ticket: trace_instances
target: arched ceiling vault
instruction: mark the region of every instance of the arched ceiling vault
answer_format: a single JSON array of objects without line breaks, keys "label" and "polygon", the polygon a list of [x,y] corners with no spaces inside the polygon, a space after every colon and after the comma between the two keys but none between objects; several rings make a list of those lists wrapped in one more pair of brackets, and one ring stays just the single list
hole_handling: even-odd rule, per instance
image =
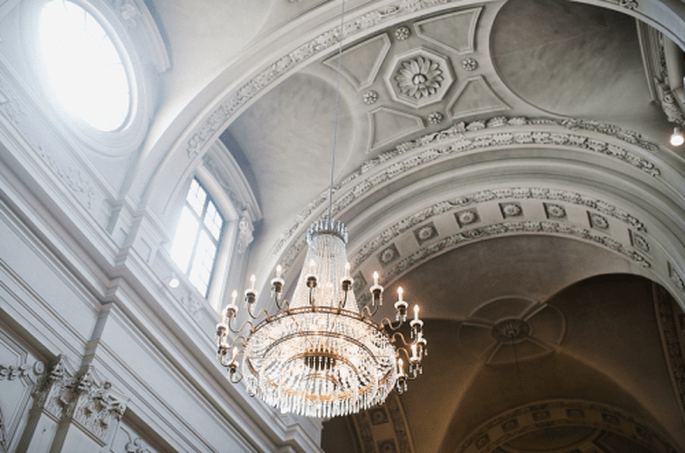
[{"label": "arched ceiling vault", "polygon": [[[379,451],[387,440],[423,453],[486,451],[506,452],[619,450],[632,441],[620,432],[649,432],[653,443],[637,441],[647,451],[684,450],[685,424],[677,381],[676,349],[659,307],[685,308],[685,163],[681,152],[667,146],[666,137],[680,116],[664,102],[668,38],[684,48],[685,8],[681,3],[635,0],[574,2],[517,0],[481,2],[384,0],[352,2],[345,20],[333,212],[350,227],[349,252],[358,299],[364,301],[373,270],[380,270],[388,301],[400,283],[409,299],[422,304],[431,350],[425,374],[400,401],[404,412],[387,409],[387,418],[350,420],[351,445],[361,452]],[[181,131],[173,134],[158,124],[159,139],[147,149],[131,189],[164,222],[170,218],[184,179],[202,166],[207,153],[226,148],[243,171],[263,217],[250,250],[250,269],[260,269],[258,281],[267,282],[275,265],[283,264],[287,281],[293,281],[304,255],[306,227],[326,212],[336,82],[337,2],[293,2],[290,13],[284,0],[271,8],[261,27],[235,64],[228,64],[177,116]],[[508,345],[499,335],[505,321],[520,330]],[[274,11],[297,16],[290,27],[281,24]],[[674,297],[666,302],[656,297],[654,281]],[[389,424],[412,431],[406,443]],[[534,450],[544,439],[560,439],[546,450]],[[547,410],[546,428],[531,422]]]}]

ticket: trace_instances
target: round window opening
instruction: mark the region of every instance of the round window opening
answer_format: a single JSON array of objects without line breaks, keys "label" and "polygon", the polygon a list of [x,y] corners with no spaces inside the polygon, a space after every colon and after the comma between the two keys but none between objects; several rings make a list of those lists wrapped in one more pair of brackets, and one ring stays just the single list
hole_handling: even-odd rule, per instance
[{"label": "round window opening", "polygon": [[40,18],[40,45],[49,86],[64,109],[96,129],[105,132],[113,131],[121,127],[127,119],[131,107],[130,84],[123,61],[112,40],[100,23],[87,11],[76,3],[62,0],[52,0],[43,7]]}]

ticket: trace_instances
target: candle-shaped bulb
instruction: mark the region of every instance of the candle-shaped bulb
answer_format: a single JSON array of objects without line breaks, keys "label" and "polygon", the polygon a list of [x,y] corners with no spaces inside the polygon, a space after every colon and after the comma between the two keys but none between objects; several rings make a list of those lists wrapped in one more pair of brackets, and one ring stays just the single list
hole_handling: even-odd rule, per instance
[{"label": "candle-shaped bulb", "polygon": [[412,344],[411,347],[412,352],[412,356],[411,358],[415,360],[416,359],[418,359],[417,349],[417,345],[416,344]]},{"label": "candle-shaped bulb", "polygon": [[282,267],[279,263],[276,268],[276,278],[279,279],[281,278],[282,268]]},{"label": "candle-shaped bulb", "polygon": [[402,287],[398,287],[397,291],[398,293],[398,301],[403,301],[403,291]]},{"label": "candle-shaped bulb", "polygon": [[251,286],[251,290],[254,291],[255,289],[256,276],[254,274],[250,276]]},{"label": "candle-shaped bulb", "polygon": [[232,360],[234,363],[238,355],[238,348],[235,346],[234,345],[232,352]]},{"label": "candle-shaped bulb", "polygon": [[418,314],[419,310],[419,306],[417,305],[415,305],[414,308],[414,320],[418,321],[419,319]]},{"label": "candle-shaped bulb", "polygon": [[348,262],[346,262],[345,267],[345,277],[349,277],[350,275],[350,263]]},{"label": "candle-shaped bulb", "polygon": [[378,286],[379,282],[379,276],[378,272],[374,272],[373,274],[374,284],[376,286]]}]

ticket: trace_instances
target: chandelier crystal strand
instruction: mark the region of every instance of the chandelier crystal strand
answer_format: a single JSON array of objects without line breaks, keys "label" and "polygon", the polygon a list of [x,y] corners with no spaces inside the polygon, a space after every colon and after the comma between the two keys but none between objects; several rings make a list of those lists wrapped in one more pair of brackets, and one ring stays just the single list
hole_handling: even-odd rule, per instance
[{"label": "chandelier crystal strand", "polygon": [[272,317],[265,308],[255,313],[257,297],[254,275],[251,279],[251,288],[245,291],[246,320],[238,327],[237,292],[233,292],[231,303],[224,310],[221,323],[217,325],[217,345],[220,362],[227,370],[227,377],[233,383],[245,382],[248,392],[282,411],[306,416],[327,418],[355,413],[382,403],[393,388],[400,394],[407,389],[407,380],[414,379],[422,373],[421,360],[427,353],[427,342],[423,335],[423,323],[418,316],[418,307],[414,307],[414,319],[409,323],[411,344],[399,330],[407,321],[408,302],[403,299],[402,289],[398,288],[395,322],[385,318],[378,324],[371,318],[382,304],[383,287],[379,283],[379,273],[374,273],[370,304],[360,309],[355,298],[346,249],[348,235],[346,225],[331,218],[340,73],[344,16],[343,0],[339,40],[338,73],[328,215],[311,226],[307,234],[308,248],[304,264],[291,301],[283,300],[284,281],[281,276],[281,267],[277,265],[275,278],[271,280],[272,297],[278,311]]}]

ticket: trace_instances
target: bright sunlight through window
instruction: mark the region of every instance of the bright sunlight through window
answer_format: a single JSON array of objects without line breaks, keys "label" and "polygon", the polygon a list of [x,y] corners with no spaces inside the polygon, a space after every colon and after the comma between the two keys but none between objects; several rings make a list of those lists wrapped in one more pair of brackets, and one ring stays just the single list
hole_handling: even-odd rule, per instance
[{"label": "bright sunlight through window", "polygon": [[172,258],[176,263],[188,276],[191,283],[206,297],[211,279],[224,221],[214,202],[206,191],[197,180],[193,178],[180,218],[175,235],[171,251]]},{"label": "bright sunlight through window", "polygon": [[130,105],[130,85],[121,57],[111,39],[98,21],[78,4],[62,0],[53,0],[44,6],[40,19],[40,45],[49,83],[59,101],[69,113],[80,118],[96,129],[103,131],[112,131],[122,126],[129,113]]}]

